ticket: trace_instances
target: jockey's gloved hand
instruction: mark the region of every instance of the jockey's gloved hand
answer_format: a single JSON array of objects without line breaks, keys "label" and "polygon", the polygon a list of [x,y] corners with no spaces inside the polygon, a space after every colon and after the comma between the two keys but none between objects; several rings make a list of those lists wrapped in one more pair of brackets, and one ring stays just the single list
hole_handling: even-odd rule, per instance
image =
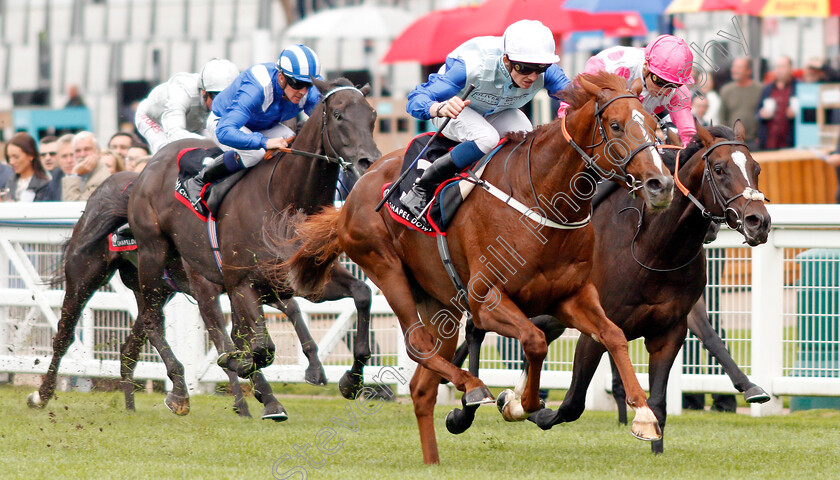
[{"label": "jockey's gloved hand", "polygon": [[443,117],[456,118],[464,108],[470,104],[470,100],[463,100],[457,96],[455,96],[444,102],[436,102],[430,107],[429,112],[432,117]]}]

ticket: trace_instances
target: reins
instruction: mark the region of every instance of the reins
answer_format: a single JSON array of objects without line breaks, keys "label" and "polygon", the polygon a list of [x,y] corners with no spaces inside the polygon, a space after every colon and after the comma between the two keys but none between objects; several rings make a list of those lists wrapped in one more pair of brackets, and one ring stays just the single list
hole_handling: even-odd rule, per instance
[{"label": "reins", "polygon": [[[328,145],[335,157],[327,155],[320,154],[289,148],[278,148],[273,150],[283,153],[287,153],[325,161],[336,164],[346,172],[351,173],[359,178],[361,175],[352,163],[347,161],[337,153],[330,140],[329,133],[327,128],[326,103],[329,97],[335,93],[345,90],[354,90],[365,96],[360,90],[352,86],[339,86],[328,91],[321,99],[322,109],[322,122],[321,126],[322,144]],[[282,155],[277,155],[266,185],[266,193],[269,204],[275,213],[282,213],[274,205],[271,199],[270,190],[271,181],[278,165]]]}]

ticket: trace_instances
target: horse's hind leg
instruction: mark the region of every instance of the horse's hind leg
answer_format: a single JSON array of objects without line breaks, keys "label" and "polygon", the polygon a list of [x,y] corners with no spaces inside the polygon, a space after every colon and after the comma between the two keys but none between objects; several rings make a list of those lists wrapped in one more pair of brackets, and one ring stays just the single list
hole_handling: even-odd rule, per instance
[{"label": "horse's hind leg", "polygon": [[[480,349],[487,332],[475,327],[474,323],[471,319],[466,321],[465,334],[465,343],[458,347],[453,358],[453,363],[461,368],[468,355],[469,361],[469,372],[476,377],[478,376],[480,357]],[[455,408],[446,415],[445,424],[448,431],[453,434],[459,434],[464,432],[471,427],[475,417],[475,413],[480,405],[467,405],[466,397],[462,395],[462,409]]]},{"label": "horse's hind leg", "polygon": [[318,356],[318,346],[311,334],[308,327],[304,321],[300,311],[300,307],[294,298],[289,298],[291,299],[278,301],[275,305],[287,316],[294,328],[303,352],[309,364],[305,372],[304,380],[311,385],[321,386],[326,385],[327,381],[325,372],[321,361]]},{"label": "horse's hind leg", "polygon": [[[222,291],[222,287],[210,282],[183,262],[185,272],[189,281],[189,292],[196,300],[207,332],[211,340],[221,354],[229,354],[236,350],[225,329],[226,322],[219,303],[219,296]],[[243,395],[237,374],[228,368],[222,367],[229,379],[229,383],[234,399],[233,411],[243,417],[251,417],[247,403]]]},{"label": "horse's hind leg", "polygon": [[[57,332],[53,338],[53,356],[47,372],[44,376],[39,390],[28,395],[27,400],[27,406],[34,408],[43,408],[54,395],[60,363],[74,339],[74,331],[84,307],[96,290],[108,280],[113,273],[108,260],[94,254],[90,255],[83,255],[72,251],[73,247],[71,243],[65,256],[65,267],[66,291],[62,306],[61,316],[59,320]],[[107,251],[102,253],[107,256]]]},{"label": "horse's hind leg", "polygon": [[[678,326],[653,338],[647,338],[645,343],[650,354],[649,373],[650,395],[648,403],[658,420],[660,428],[664,431],[667,416],[666,403],[666,393],[668,380],[672,365],[684,342],[686,331],[685,324],[681,322]],[[663,452],[664,444],[662,438],[654,440],[651,444],[652,452],[656,454]]]},{"label": "horse's hind leg", "polygon": [[[120,363],[121,379],[121,387],[124,393],[125,399],[126,409],[130,411],[135,411],[134,393],[139,386],[134,383],[134,373],[140,352],[147,339],[146,333],[143,322],[137,320],[134,324],[129,334],[121,347],[121,359]],[[142,298],[137,292],[135,295],[137,300],[138,306],[142,304]]]},{"label": "horse's hind leg", "polygon": [[335,266],[332,271],[332,277],[325,290],[324,300],[335,300],[352,296],[357,310],[357,330],[353,347],[354,361],[352,366],[342,377],[339,382],[339,388],[342,395],[347,399],[353,399],[362,387],[363,381],[363,369],[371,357],[370,342],[370,329],[371,293],[370,288],[362,281],[354,277],[344,267]]},{"label": "horse's hind leg", "polygon": [[717,359],[737,390],[744,393],[745,400],[750,403],[764,403],[770,400],[770,397],[763,388],[753,383],[749,379],[737,365],[727,349],[725,343],[711,326],[703,297],[695,304],[688,316],[688,328],[694,335],[698,337],[708,352]]},{"label": "horse's hind leg", "polygon": [[618,422],[622,425],[627,425],[627,416],[626,393],[617,367],[612,357],[609,357],[612,375],[613,395],[618,411]]}]

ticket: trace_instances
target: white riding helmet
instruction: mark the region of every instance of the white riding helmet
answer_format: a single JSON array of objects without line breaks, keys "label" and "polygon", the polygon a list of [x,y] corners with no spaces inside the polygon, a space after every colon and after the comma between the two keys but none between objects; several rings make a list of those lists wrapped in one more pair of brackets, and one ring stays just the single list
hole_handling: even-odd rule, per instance
[{"label": "white riding helmet", "polygon": [[521,20],[507,27],[502,38],[503,51],[511,61],[536,64],[549,64],[559,62],[559,58],[555,53],[556,46],[553,35],[550,29],[537,20]]},{"label": "white riding helmet", "polygon": [[200,74],[201,88],[207,92],[220,92],[230,85],[236,79],[240,72],[238,68],[229,60],[216,58],[211,60],[204,65]]}]

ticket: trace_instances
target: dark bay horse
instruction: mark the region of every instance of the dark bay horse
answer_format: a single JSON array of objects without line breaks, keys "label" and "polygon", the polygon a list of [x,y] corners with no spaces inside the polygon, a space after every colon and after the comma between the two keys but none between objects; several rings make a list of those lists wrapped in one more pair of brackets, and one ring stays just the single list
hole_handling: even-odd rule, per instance
[{"label": "dark bay horse", "polygon": [[[376,113],[365,98],[370,88],[356,89],[344,78],[331,83],[316,80],[314,84],[323,94],[323,98],[297,136],[293,146],[297,150],[326,155],[333,161],[288,154],[275,162],[265,161],[252,168],[229,191],[219,211],[217,220],[222,268],[220,272],[207,239],[206,226],[173,197],[173,187],[177,173],[176,154],[186,147],[213,147],[213,142],[184,140],[169,145],[157,153],[138,179],[129,200],[128,220],[138,243],[139,281],[143,298],[138,319],[147,330],[162,328],[162,307],[167,295],[157,283],[166,268],[183,258],[192,269],[210,281],[223,286],[228,293],[234,314],[232,335],[237,351],[220,355],[219,364],[247,378],[273,362],[274,345],[267,331],[261,305],[290,299],[295,292],[287,288],[274,289],[273,278],[267,278],[265,264],[280,264],[286,258],[278,258],[266,240],[266,230],[275,231],[280,212],[291,210],[311,214],[332,203],[341,161],[346,157],[356,171],[364,171],[379,154],[372,137]],[[353,296],[358,313],[353,365],[338,382],[343,395],[352,399],[362,385],[362,369],[369,357],[370,288],[338,265],[332,271],[333,281],[343,289],[339,298]],[[265,405],[263,418],[285,418],[285,411],[267,387],[254,395]],[[167,372],[173,382],[173,392],[184,405],[188,400],[183,378],[167,365]]]},{"label": "dark bay horse", "polygon": [[[590,194],[570,201],[577,182],[589,168],[636,187],[652,210],[665,208],[671,201],[673,180],[663,167],[644,130],[653,131],[656,125],[638,100],[638,91],[628,92],[624,78],[605,73],[577,76],[576,85],[563,93],[572,106],[567,129],[560,119],[504,146],[495,157],[485,168],[482,180],[507,189],[508,200],[503,203],[477,191],[465,200],[447,231],[453,263],[469,290],[468,299],[457,293],[440,261],[435,240],[394,221],[386,211],[373,211],[382,196],[383,185],[398,178],[403,152],[394,152],[379,160],[357,184],[340,211],[330,207],[297,227],[302,246],[289,263],[289,281],[297,292],[318,292],[332,263],[343,249],[382,291],[401,324],[409,356],[419,364],[410,385],[425,463],[439,463],[433,420],[433,409],[441,375],[463,392],[468,405],[494,400],[481,380],[449,363],[455,350],[462,312],[470,312],[478,326],[520,340],[531,365],[520,397],[509,398],[503,409],[507,420],[523,420],[540,408],[537,392],[542,363],[547,351],[545,336],[527,318],[548,312],[600,340],[613,353],[628,387],[628,404],[637,410],[632,432],[640,438],[651,440],[660,438],[659,428],[634,373],[623,334],[605,315],[590,279],[594,236],[588,220]],[[607,153],[619,140],[629,147],[623,157],[613,158]],[[506,205],[513,200],[532,207],[524,214]],[[491,253],[502,255],[492,262],[487,260]]]},{"label": "dark bay horse", "polygon": [[[140,174],[133,172],[120,172],[107,179],[91,196],[66,246],[63,259],[66,290],[57,332],[53,340],[53,359],[38,391],[27,397],[28,406],[42,409],[53,395],[60,362],[73,339],[74,330],[83,309],[96,290],[107,283],[115,272],[119,270],[121,281],[139,297],[140,292],[136,265],[137,257],[134,251],[113,252],[109,249],[107,235],[127,220],[127,206],[132,184]],[[219,352],[230,352],[235,349],[225,329],[225,319],[217,300],[223,288],[209,282],[182,263],[176,262],[168,273],[169,283],[161,278],[159,289],[170,290],[170,299],[178,290],[192,295],[196,300],[208,333]],[[121,375],[127,410],[134,410],[135,385],[133,375],[140,351],[147,337],[141,322],[136,322],[121,348]],[[305,373],[305,381],[317,385],[326,385],[326,376],[318,356],[317,344],[313,340],[294,300],[288,305],[279,305],[293,323],[309,365]],[[234,399],[234,412],[242,416],[251,416],[236,373],[226,369]],[[265,390],[266,381],[262,375],[255,375],[253,379],[257,390]],[[171,398],[164,401],[169,407]],[[177,413],[188,413],[183,409]]]},{"label": "dark bay horse", "polygon": [[[598,290],[603,308],[623,331],[628,339],[643,337],[650,356],[650,405],[664,429],[666,418],[666,388],[671,366],[685,339],[688,315],[702,293],[706,283],[706,265],[703,242],[712,221],[725,222],[743,234],[747,244],[754,246],[766,242],[771,221],[758,188],[759,165],[752,158],[744,142],[744,128],[738,121],[733,129],[718,126],[707,130],[698,124],[695,139],[681,154],[678,186],[683,194],[677,195],[668,209],[651,215],[641,200],[632,198],[620,192],[614,192],[593,212],[593,223],[596,231],[594,261],[591,279]],[[584,409],[586,391],[605,348],[587,335],[581,334],[576,348],[571,386],[559,410],[542,409],[528,419],[544,429],[579,418]],[[447,418],[447,426],[454,434],[466,430],[472,421],[474,409],[468,408],[452,412]],[[565,324],[549,316],[540,316],[533,320],[551,341],[558,338],[565,329]],[[663,440],[652,442],[653,453],[663,452]],[[476,357],[471,356],[470,364],[478,364]],[[480,342],[481,333],[473,337]]]}]

